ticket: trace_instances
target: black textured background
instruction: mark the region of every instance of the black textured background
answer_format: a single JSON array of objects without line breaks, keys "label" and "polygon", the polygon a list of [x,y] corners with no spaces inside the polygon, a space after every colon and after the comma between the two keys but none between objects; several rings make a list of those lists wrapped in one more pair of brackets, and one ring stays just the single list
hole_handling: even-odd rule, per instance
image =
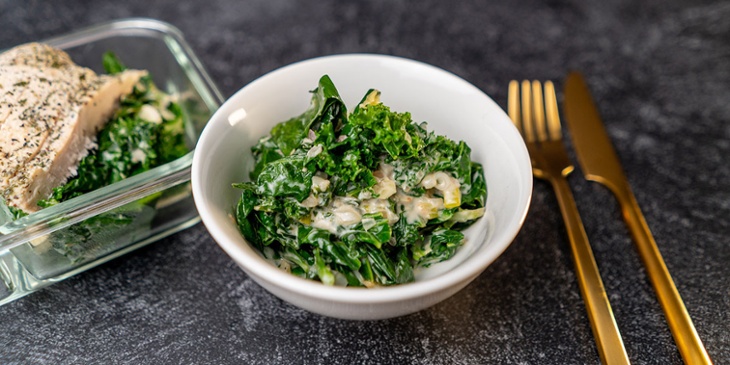
[{"label": "black textured background", "polygon": [[[702,339],[716,364],[730,364],[730,188],[730,1],[593,0],[589,1],[337,1],[233,0],[179,1],[121,0],[27,1],[0,0],[0,49],[64,33],[107,20],[133,16],[155,17],[178,26],[226,96],[264,73],[295,61],[328,54],[363,52],[394,54],[437,65],[471,81],[505,107],[507,83],[512,78],[553,79],[560,87],[567,70],[578,69],[586,74],[634,191]],[[573,271],[566,235],[553,194],[543,182],[536,182],[533,203],[523,229],[509,249],[474,282],[452,298],[432,308],[409,316],[380,322],[350,322],[313,315],[282,302],[256,285],[216,246],[202,224],[0,308],[0,363],[5,364],[327,364],[387,363],[392,364],[596,364],[599,360]],[[681,364],[681,359],[612,196],[602,187],[584,181],[578,172],[570,179],[629,354],[634,364]]]}]

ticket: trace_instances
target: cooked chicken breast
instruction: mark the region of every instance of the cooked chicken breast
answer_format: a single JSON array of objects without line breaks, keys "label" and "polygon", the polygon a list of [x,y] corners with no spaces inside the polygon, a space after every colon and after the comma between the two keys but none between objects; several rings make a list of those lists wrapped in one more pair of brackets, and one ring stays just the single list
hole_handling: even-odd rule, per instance
[{"label": "cooked chicken breast", "polygon": [[43,44],[33,43],[16,47],[0,55],[0,192],[8,205],[30,212],[38,210],[37,202],[50,194],[53,188],[62,184],[76,172],[77,165],[94,145],[96,134],[109,119],[117,107],[121,98],[131,92],[145,71],[128,70],[116,75],[97,75],[92,70],[75,65],[65,52]]}]

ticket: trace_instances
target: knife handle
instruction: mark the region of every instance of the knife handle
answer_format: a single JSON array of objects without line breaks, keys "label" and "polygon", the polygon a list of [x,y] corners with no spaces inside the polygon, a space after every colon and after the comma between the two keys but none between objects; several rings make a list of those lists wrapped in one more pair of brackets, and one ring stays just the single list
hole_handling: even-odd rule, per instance
[{"label": "knife handle", "polygon": [[571,191],[567,181],[563,175],[550,180],[556,195],[567,231],[580,290],[584,300],[602,364],[630,364],[626,350],[612,311],[597,265]]},{"label": "knife handle", "polygon": [[671,277],[651,232],[640,209],[635,197],[630,190],[613,190],[621,207],[624,219],[633,238],[650,280],[655,290],[659,301],[664,311],[668,324],[684,362],[688,365],[713,364],[696,330],[680,295]]}]

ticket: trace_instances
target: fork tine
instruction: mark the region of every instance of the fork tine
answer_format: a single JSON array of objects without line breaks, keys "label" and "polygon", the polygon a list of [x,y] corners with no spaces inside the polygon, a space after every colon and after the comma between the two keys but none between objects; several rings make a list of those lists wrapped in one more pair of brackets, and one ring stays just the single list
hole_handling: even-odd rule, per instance
[{"label": "fork tine", "polygon": [[516,80],[512,80],[509,84],[508,95],[508,113],[510,118],[521,134],[523,133],[521,125],[520,111],[519,102],[519,84]]},{"label": "fork tine", "polygon": [[538,81],[533,81],[532,85],[534,124],[535,131],[538,141],[543,141],[547,140],[547,135],[545,123],[545,113],[541,83]]},{"label": "fork tine", "polygon": [[581,295],[584,301],[602,364],[616,364],[629,365],[630,363],[618,328],[589,242],[567,180],[568,175],[575,169],[561,140],[561,130],[553,82],[546,81],[543,89],[541,82],[524,80],[519,85],[515,80],[509,84],[509,113],[517,125],[522,124],[523,136],[531,160],[533,175],[537,178],[548,180],[554,189],[567,231]]},{"label": "fork tine", "polygon": [[549,136],[550,140],[560,140],[562,137],[560,120],[558,110],[556,95],[553,83],[550,81],[546,81],[544,86],[545,88],[545,106],[547,114],[547,120]]},{"label": "fork tine", "polygon": [[522,103],[521,114],[524,131],[523,133],[524,137],[527,142],[535,142],[534,132],[532,107],[531,98],[531,91],[530,82],[526,80],[522,81],[521,99]]}]

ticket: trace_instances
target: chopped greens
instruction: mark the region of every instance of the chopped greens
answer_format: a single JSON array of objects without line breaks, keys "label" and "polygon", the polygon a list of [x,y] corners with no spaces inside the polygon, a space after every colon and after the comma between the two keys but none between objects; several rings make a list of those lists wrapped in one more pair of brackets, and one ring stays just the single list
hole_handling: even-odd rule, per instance
[{"label": "chopped greens", "polygon": [[251,149],[256,163],[250,174],[251,181],[232,184],[242,192],[233,214],[243,236],[279,267],[301,277],[318,280],[327,285],[374,286],[406,283],[414,280],[414,269],[419,266],[425,267],[452,257],[465,240],[461,231],[484,214],[487,192],[482,166],[470,159],[471,151],[467,143],[454,141],[427,131],[425,123],[414,123],[409,113],[396,112],[381,103],[379,91],[370,89],[350,114],[332,82],[326,74],[312,93],[311,106],[302,114],[278,124]]}]

